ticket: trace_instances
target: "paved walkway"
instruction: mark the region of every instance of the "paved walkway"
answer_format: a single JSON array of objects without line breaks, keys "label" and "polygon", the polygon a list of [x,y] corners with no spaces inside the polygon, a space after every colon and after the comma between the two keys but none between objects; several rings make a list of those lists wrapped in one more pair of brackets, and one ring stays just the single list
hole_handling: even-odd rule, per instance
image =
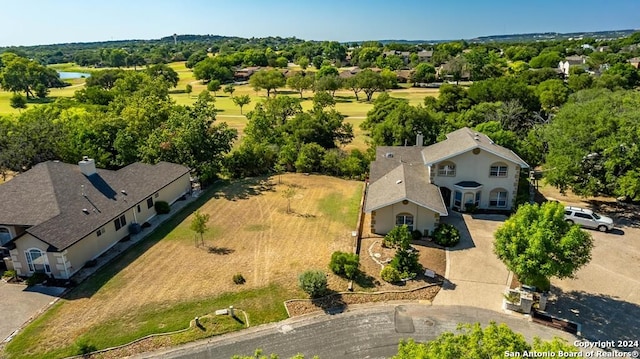
[{"label": "paved walkway", "polygon": [[[447,270],[445,276],[448,281],[436,297],[433,303],[435,305],[449,305],[472,306],[497,311],[502,311],[502,294],[509,283],[509,271],[493,252],[493,233],[507,217],[500,215],[476,215],[460,214],[452,211],[448,217],[443,218],[443,222],[452,224],[460,230],[461,240],[459,244],[447,251]],[[469,233],[473,231],[473,236]]]}]

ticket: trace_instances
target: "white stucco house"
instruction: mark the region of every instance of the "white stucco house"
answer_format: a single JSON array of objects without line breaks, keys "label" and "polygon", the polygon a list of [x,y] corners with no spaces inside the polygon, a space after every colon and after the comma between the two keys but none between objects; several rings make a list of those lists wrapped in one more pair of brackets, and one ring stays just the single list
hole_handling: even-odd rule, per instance
[{"label": "white stucco house", "polygon": [[174,202],[191,191],[190,170],[182,165],[164,162],[154,164],[134,163],[116,171],[97,169],[93,159],[85,158],[76,165],[54,161],[44,162],[0,185],[0,247],[10,252],[9,264],[20,276],[29,276],[38,272],[61,279],[68,279],[89,261],[98,257],[156,214],[154,204],[158,201]]},{"label": "white stucco house", "polygon": [[[464,210],[472,207],[483,210],[510,211],[514,205],[521,169],[530,167],[519,156],[512,151],[496,144],[487,136],[465,127],[448,134],[444,141],[428,146],[384,146],[376,148],[376,159],[371,163],[370,176],[365,205],[365,212],[371,214],[371,233],[385,234],[398,225],[406,224],[410,230],[420,230],[425,236],[434,230],[441,216],[447,216],[449,210]],[[418,144],[423,143],[418,135]]]}]

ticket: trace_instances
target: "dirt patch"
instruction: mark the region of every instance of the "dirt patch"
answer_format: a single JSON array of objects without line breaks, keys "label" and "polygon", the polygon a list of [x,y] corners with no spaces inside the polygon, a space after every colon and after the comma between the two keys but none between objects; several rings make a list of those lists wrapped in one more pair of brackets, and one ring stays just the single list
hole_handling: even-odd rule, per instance
[{"label": "dirt patch", "polygon": [[[306,269],[320,269],[326,271],[331,255],[335,251],[354,251],[351,233],[356,227],[357,209],[349,210],[352,197],[358,207],[363,183],[324,176],[305,176],[301,174],[287,174],[277,178],[247,179],[221,188],[200,208],[201,212],[210,214],[209,229],[204,235],[204,245],[195,246],[200,240],[189,228],[192,216],[188,217],[162,239],[137,256],[126,254],[122,257],[130,263],[93,292],[74,293],[73,297],[62,300],[54,315],[50,316],[47,325],[38,332],[38,348],[32,349],[43,351],[70,345],[75,339],[117,317],[124,323],[131,319],[129,314],[153,306],[160,308],[174,306],[180,303],[275,284],[302,297],[304,293],[298,287],[297,276]],[[342,199],[338,205],[331,208],[346,215],[354,213],[352,220],[331,218],[319,204],[329,196]],[[291,201],[292,213],[286,213],[287,201],[281,193],[290,185],[296,186],[297,196]],[[329,287],[336,291],[346,290],[346,280],[329,275]],[[241,286],[235,285],[232,280],[233,274],[243,274],[247,282]],[[299,212],[311,216],[298,216]]]},{"label": "dirt patch", "polygon": [[381,279],[380,274],[383,267],[378,262],[385,264],[389,262],[395,254],[395,249],[382,248],[382,237],[362,238],[360,257],[361,269],[367,276],[370,281],[363,283],[356,282],[356,289],[367,291],[381,291],[414,289],[429,283],[433,283],[438,277],[444,277],[446,269],[446,254],[444,249],[429,241],[416,241],[412,242],[412,246],[418,253],[420,262],[424,268],[433,271],[436,275],[436,279],[432,278],[426,277],[421,273],[413,280],[406,282],[403,286],[387,283]]},{"label": "dirt patch", "polygon": [[286,303],[288,311],[291,317],[297,316],[320,311],[331,313],[341,312],[347,309],[349,305],[377,302],[384,302],[404,300],[419,300],[432,301],[442,287],[438,284],[433,285],[409,291],[397,292],[371,293],[339,293],[318,299],[300,300],[294,300]]},{"label": "dirt patch", "polygon": [[382,247],[382,237],[378,236],[361,239],[360,264],[362,275],[354,281],[356,292],[336,293],[319,299],[299,300],[293,300],[286,303],[290,316],[296,316],[321,311],[332,313],[343,311],[350,305],[374,302],[384,302],[402,300],[419,300],[432,301],[440,290],[446,268],[446,254],[444,249],[428,241],[412,241],[412,246],[419,256],[419,260],[425,269],[429,269],[435,273],[435,277],[429,277],[421,273],[414,279],[398,284],[387,283],[381,279],[380,274],[383,265],[389,262],[395,254],[395,249]]}]

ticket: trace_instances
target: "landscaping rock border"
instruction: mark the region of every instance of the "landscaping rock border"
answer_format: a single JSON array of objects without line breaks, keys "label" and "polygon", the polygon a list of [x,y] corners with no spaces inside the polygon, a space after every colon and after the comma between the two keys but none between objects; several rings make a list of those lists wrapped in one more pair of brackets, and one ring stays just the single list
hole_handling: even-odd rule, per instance
[{"label": "landscaping rock border", "polygon": [[289,317],[293,317],[320,311],[333,313],[342,311],[350,305],[379,302],[384,302],[406,300],[423,300],[431,302],[435,297],[441,288],[443,282],[438,282],[413,289],[401,291],[361,292],[342,292],[329,295],[321,298],[311,299],[294,299],[285,301],[284,304]]}]

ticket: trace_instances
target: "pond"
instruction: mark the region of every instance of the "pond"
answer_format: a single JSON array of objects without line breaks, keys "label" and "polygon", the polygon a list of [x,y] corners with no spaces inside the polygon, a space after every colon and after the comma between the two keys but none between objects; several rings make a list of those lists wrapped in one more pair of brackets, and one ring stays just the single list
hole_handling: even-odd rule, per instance
[{"label": "pond", "polygon": [[58,71],[59,77],[61,80],[70,79],[87,78],[91,76],[89,73],[74,72]]}]

